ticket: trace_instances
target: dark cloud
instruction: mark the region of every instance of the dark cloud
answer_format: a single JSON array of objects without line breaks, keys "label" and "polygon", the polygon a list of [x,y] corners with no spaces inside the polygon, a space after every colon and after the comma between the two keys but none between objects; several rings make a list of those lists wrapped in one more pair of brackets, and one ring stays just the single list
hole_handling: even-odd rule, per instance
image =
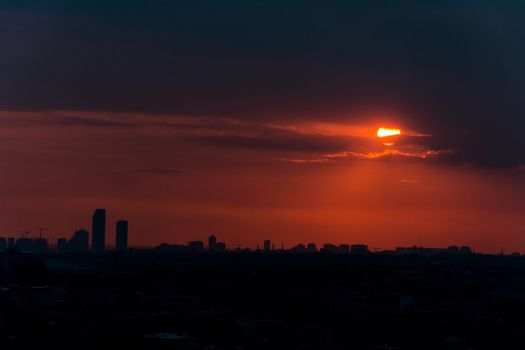
[{"label": "dark cloud", "polygon": [[[132,123],[120,121],[86,118],[60,117],[62,118],[56,118],[50,122],[58,125],[71,126],[97,127],[112,128],[125,128],[136,127],[139,125]],[[44,123],[46,121],[41,121]]]},{"label": "dark cloud", "polygon": [[335,152],[350,148],[354,143],[355,138],[344,136],[328,136],[306,135],[295,133],[282,133],[277,135],[242,136],[236,135],[212,136],[206,136],[196,137],[194,141],[212,146],[238,148],[259,149],[284,151],[315,152],[319,153],[326,152]]},{"label": "dark cloud", "polygon": [[[525,163],[523,130],[525,126],[525,3],[509,1],[291,1],[88,1],[13,1],[0,4],[0,44],[4,49],[0,58],[0,108],[28,110],[91,110],[160,113],[216,118],[233,117],[248,120],[281,120],[303,119],[354,122],[375,112],[395,115],[398,122],[433,135],[429,146],[454,148],[456,161],[501,167]],[[211,144],[269,147],[309,148],[297,140],[218,137],[202,140]],[[63,122],[96,126],[87,121],[68,121]]]},{"label": "dark cloud", "polygon": [[28,116],[17,113],[13,113],[13,115],[8,115],[0,117],[0,125],[14,127],[43,126],[55,126],[78,127],[112,128],[132,128],[139,127],[139,125],[132,122],[101,119],[90,117],[80,117],[58,116],[51,114],[28,115]]}]

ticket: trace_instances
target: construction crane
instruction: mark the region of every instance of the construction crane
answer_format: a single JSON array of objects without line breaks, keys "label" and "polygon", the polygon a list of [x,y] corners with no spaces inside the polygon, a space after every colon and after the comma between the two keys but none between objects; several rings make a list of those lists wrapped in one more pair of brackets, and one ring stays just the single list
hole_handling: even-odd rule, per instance
[{"label": "construction crane", "polygon": [[31,232],[28,230],[19,230],[19,232],[23,234],[25,237],[25,238],[29,238],[29,236]]},{"label": "construction crane", "polygon": [[35,229],[39,231],[39,238],[42,239],[42,232],[49,229],[50,228],[42,227],[38,227]]}]

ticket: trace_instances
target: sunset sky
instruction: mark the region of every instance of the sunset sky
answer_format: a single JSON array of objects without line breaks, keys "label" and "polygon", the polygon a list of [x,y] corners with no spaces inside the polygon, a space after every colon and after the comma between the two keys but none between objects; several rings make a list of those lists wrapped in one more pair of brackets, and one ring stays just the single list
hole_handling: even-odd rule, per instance
[{"label": "sunset sky", "polygon": [[[20,236],[23,231],[47,226],[46,237],[68,237],[82,225],[89,230],[94,208],[108,209],[107,242],[113,245],[115,220],[128,219],[131,246],[153,246],[161,242],[182,243],[214,233],[230,247],[254,246],[265,238],[286,246],[299,243],[367,243],[371,249],[413,245],[433,246],[466,245],[482,252],[525,251],[525,3],[517,1],[123,1],[4,1],[0,6],[0,236]],[[399,129],[399,135],[377,137],[380,128]]]}]

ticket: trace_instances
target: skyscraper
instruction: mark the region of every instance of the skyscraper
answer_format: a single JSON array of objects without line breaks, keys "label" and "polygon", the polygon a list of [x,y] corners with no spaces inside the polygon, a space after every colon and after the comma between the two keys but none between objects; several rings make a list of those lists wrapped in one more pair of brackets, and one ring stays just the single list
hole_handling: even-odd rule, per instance
[{"label": "skyscraper", "polygon": [[106,210],[104,209],[96,209],[93,215],[92,220],[92,252],[103,252],[105,248],[105,232]]},{"label": "skyscraper", "polygon": [[122,220],[121,220],[116,223],[116,250],[119,251],[127,251],[128,245],[128,221]]}]

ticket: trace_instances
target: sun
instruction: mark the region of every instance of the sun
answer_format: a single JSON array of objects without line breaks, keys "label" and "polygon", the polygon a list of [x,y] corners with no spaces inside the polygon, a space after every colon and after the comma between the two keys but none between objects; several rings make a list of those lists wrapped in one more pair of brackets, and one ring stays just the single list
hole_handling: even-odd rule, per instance
[{"label": "sun", "polygon": [[391,136],[399,135],[401,134],[401,130],[396,128],[391,128],[379,127],[377,131],[377,137],[381,138]]}]

